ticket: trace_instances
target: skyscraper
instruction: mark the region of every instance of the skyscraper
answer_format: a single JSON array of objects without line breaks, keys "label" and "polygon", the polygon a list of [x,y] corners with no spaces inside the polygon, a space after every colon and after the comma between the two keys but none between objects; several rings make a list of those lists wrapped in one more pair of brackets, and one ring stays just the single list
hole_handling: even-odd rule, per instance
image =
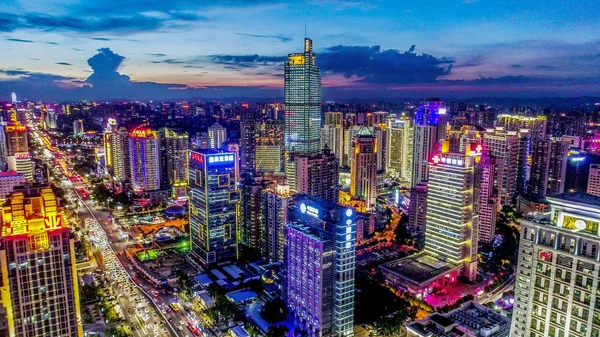
[{"label": "skyscraper", "polygon": [[16,190],[2,209],[2,228],[0,258],[0,273],[3,278],[0,288],[0,302],[6,310],[8,321],[8,337],[66,336],[73,337],[83,337],[83,330],[79,304],[78,285],[73,238],[55,196],[49,187],[30,187]]},{"label": "skyscraper", "polygon": [[503,205],[509,205],[513,203],[517,195],[525,193],[529,170],[529,153],[530,135],[526,132],[510,131],[506,131],[500,128],[486,130],[483,137],[483,145],[486,150],[492,156],[503,160],[502,184],[501,201]]},{"label": "skyscraper", "polygon": [[393,176],[403,181],[411,182],[412,158],[412,148],[413,130],[411,126],[410,119],[406,118],[402,118],[400,119],[390,119],[388,122],[389,148],[388,161],[388,172]]},{"label": "skyscraper", "polygon": [[304,38],[304,53],[289,54],[284,71],[285,129],[285,149],[288,154],[315,155],[319,154],[320,150],[321,110],[322,90],[320,69],[315,63],[316,56],[312,49],[312,40]]},{"label": "skyscraper", "polygon": [[357,197],[365,201],[366,210],[370,211],[374,209],[377,196],[377,179],[376,181],[378,145],[377,140],[371,133],[367,127],[363,126],[353,140],[353,157],[350,176],[351,178],[350,193],[352,197]]},{"label": "skyscraper", "polygon": [[165,148],[164,159],[165,163],[164,170],[166,171],[168,178],[168,183],[173,186],[182,186],[186,185],[188,176],[187,171],[187,157],[188,143],[189,141],[187,132],[183,131],[176,131],[169,128],[164,128],[164,150]]},{"label": "skyscraper", "polygon": [[158,190],[161,188],[161,170],[160,140],[156,132],[144,126],[140,126],[132,131],[129,135],[130,177],[133,191],[140,192]]},{"label": "skyscraper", "polygon": [[289,212],[289,224],[286,231],[287,277],[287,303],[297,320],[297,324],[303,327],[310,336],[352,336],[354,323],[355,261],[356,226],[355,213],[352,209],[311,197],[297,196]]},{"label": "skyscraper", "polygon": [[211,266],[220,263],[237,259],[238,253],[238,226],[237,209],[240,198],[235,179],[236,175],[235,154],[231,152],[219,152],[214,150],[190,151],[188,153],[188,186],[190,233],[190,238],[193,254],[206,266]]},{"label": "skyscraper", "polygon": [[413,131],[412,174],[412,181],[411,186],[413,187],[422,181],[428,180],[428,164],[430,157],[433,152],[441,150],[438,144],[445,139],[446,135],[447,119],[446,110],[443,106],[443,102],[436,99],[430,99],[422,102],[415,112]]},{"label": "skyscraper", "polygon": [[110,140],[110,158],[107,151],[107,163],[112,163],[112,172],[113,178],[117,181],[124,181],[129,179],[131,175],[131,170],[129,142],[129,133],[126,128],[122,127],[118,128],[114,125],[113,130],[109,137],[107,135],[105,138]]},{"label": "skyscraper", "polygon": [[410,230],[411,234],[419,236],[425,234],[426,225],[427,203],[427,195],[428,191],[427,186],[427,182],[423,181],[416,186],[411,189],[410,194],[409,214],[408,221],[408,229]]},{"label": "skyscraper", "polygon": [[566,173],[567,169],[568,157],[571,141],[566,137],[550,137],[550,152],[549,163],[548,178],[546,192],[547,195],[554,195],[563,193],[565,189]]},{"label": "skyscraper", "polygon": [[294,193],[301,193],[319,197],[330,202],[337,202],[339,198],[339,167],[337,158],[328,149],[324,149],[321,154],[312,156],[296,155],[291,157],[285,168],[290,190]]},{"label": "skyscraper", "polygon": [[502,159],[495,158],[488,155],[487,151],[484,151],[481,143],[472,143],[467,151],[467,155],[474,157],[475,164],[474,199],[474,205],[473,210],[474,218],[474,222],[473,226],[477,228],[478,238],[479,242],[491,243],[494,238],[498,212],[501,204],[500,193],[502,185],[503,162]]},{"label": "skyscraper", "polygon": [[321,131],[321,148],[329,148],[338,159],[340,167],[343,167],[344,144],[344,137],[343,114],[342,112],[325,112],[325,122]]},{"label": "skyscraper", "polygon": [[600,197],[582,193],[564,193],[560,195],[546,197],[551,211],[532,217],[521,218],[519,222],[521,226],[515,289],[515,301],[512,318],[511,337],[540,337],[555,336],[574,337],[583,336],[587,337],[600,335],[600,294],[599,290],[600,252],[600,236],[598,230],[600,219]]},{"label": "skyscraper", "polygon": [[429,255],[450,263],[463,266],[463,274],[471,280],[475,280],[477,275],[477,227],[473,226],[474,184],[474,161],[473,157],[461,154],[441,153],[432,155],[429,170],[425,240],[425,252]]},{"label": "skyscraper", "polygon": [[13,156],[17,153],[29,153],[28,138],[27,127],[16,122],[5,126],[5,132],[7,139],[7,152],[9,156]]},{"label": "skyscraper", "polygon": [[281,145],[281,139],[270,137],[258,137],[256,139],[255,150],[256,172],[261,173],[269,173],[282,172],[283,160],[282,156],[283,156]]},{"label": "skyscraper", "polygon": [[288,208],[291,198],[289,186],[283,182],[274,187],[272,186],[261,191],[261,203],[260,214],[261,226],[265,229],[263,256],[269,259],[270,261],[283,262],[285,255],[285,226],[288,221]]},{"label": "skyscraper", "polygon": [[259,122],[254,118],[253,114],[247,113],[243,115],[240,128],[241,134],[240,139],[241,173],[245,175],[250,174],[254,174],[256,170],[256,155],[255,150],[256,142],[256,138],[260,136],[259,129]]},{"label": "skyscraper", "polygon": [[588,178],[587,189],[587,193],[593,195],[600,197],[600,164],[592,164],[589,171]]},{"label": "skyscraper", "polygon": [[266,236],[265,229],[261,222],[261,192],[274,183],[265,179],[261,176],[248,176],[240,182],[239,186],[241,199],[240,206],[240,218],[239,235],[241,243],[251,248],[262,250],[264,249],[263,245]]},{"label": "skyscraper", "polygon": [[77,120],[73,121],[73,134],[75,137],[82,136],[84,133],[84,126],[82,118]]},{"label": "skyscraper", "polygon": [[215,122],[212,126],[208,128],[208,136],[210,140],[210,148],[214,149],[218,149],[222,147],[224,142],[227,140],[227,134],[226,129],[222,125],[217,122]]}]

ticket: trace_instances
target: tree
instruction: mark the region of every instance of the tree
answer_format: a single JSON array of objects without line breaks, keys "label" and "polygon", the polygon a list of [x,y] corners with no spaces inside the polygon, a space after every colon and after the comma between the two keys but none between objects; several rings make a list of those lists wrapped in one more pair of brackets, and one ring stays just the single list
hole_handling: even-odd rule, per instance
[{"label": "tree", "polygon": [[288,329],[286,326],[276,326],[270,325],[272,326],[269,326],[266,336],[269,337],[285,337],[289,330]]}]

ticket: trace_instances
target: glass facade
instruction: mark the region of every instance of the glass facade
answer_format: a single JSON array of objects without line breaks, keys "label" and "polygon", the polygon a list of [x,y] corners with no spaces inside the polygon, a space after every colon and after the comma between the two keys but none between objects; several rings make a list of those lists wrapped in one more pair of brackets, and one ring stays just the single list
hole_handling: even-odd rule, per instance
[{"label": "glass facade", "polygon": [[304,53],[289,54],[284,71],[285,127],[285,149],[290,154],[314,155],[320,153],[320,134],[322,114],[321,107],[322,93],[320,69],[315,63],[315,55],[312,51],[312,43],[311,39],[305,39],[304,48]]},{"label": "glass facade", "polygon": [[208,266],[213,264],[237,259],[238,241],[237,237],[238,225],[237,210],[239,199],[239,194],[236,184],[236,155],[232,152],[220,152],[209,150],[198,152],[188,150],[188,196],[190,227],[190,237],[192,249],[204,265]]}]

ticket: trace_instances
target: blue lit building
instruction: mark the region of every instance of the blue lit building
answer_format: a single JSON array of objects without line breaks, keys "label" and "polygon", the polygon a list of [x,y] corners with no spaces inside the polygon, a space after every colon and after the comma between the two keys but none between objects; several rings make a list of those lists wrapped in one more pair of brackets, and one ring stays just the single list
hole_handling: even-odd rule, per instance
[{"label": "blue lit building", "polygon": [[220,152],[216,150],[203,150],[198,152],[194,151],[188,151],[188,185],[187,192],[189,208],[190,236],[190,242],[193,254],[201,261],[203,265],[209,267],[237,259],[238,249],[237,231],[238,227],[237,209],[239,200],[239,195],[236,182],[236,155],[232,152]]},{"label": "blue lit building", "polygon": [[289,221],[286,231],[287,293],[287,304],[297,320],[297,324],[311,336],[352,336],[354,321],[355,261],[356,223],[355,213],[352,209],[314,197],[303,195],[297,195],[288,211]]}]

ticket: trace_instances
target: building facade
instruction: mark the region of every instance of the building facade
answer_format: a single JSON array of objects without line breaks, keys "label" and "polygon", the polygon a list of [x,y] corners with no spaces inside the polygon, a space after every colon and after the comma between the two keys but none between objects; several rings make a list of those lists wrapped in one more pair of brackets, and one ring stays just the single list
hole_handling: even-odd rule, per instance
[{"label": "building facade", "polygon": [[412,144],[413,130],[409,119],[405,118],[403,119],[392,119],[388,121],[389,148],[388,161],[388,173],[397,178],[403,181],[411,181],[412,171]]},{"label": "building facade", "polygon": [[278,262],[284,262],[285,254],[285,226],[288,221],[288,208],[291,198],[290,190],[288,184],[279,184],[274,187],[272,186],[261,191],[261,202],[260,215],[261,225],[265,230],[263,254],[269,261]]},{"label": "building facade", "polygon": [[206,266],[212,266],[237,259],[238,253],[238,213],[239,193],[235,179],[236,175],[235,154],[230,152],[219,152],[214,150],[190,151],[188,153],[188,185],[187,190],[190,227],[190,242],[193,254]]},{"label": "building facade", "polygon": [[217,122],[216,122],[212,126],[208,128],[208,136],[210,140],[210,148],[214,149],[218,149],[222,147],[224,142],[227,140],[227,130],[222,125]]},{"label": "building facade", "polygon": [[285,149],[288,154],[298,154],[310,156],[319,154],[321,141],[320,136],[322,114],[321,107],[322,94],[320,69],[315,62],[316,55],[312,51],[312,40],[304,38],[304,53],[289,54],[288,59],[284,66],[284,85],[285,115]]},{"label": "building facade", "polygon": [[350,195],[354,198],[359,198],[365,201],[366,211],[374,210],[377,196],[377,178],[376,180],[377,167],[378,141],[371,133],[367,127],[363,126],[353,140],[352,162],[351,171]]},{"label": "building facade", "polygon": [[308,196],[298,196],[289,211],[290,222],[287,228],[286,240],[287,246],[287,304],[299,325],[311,336],[353,336],[354,316],[356,222],[354,210]]},{"label": "building facade", "polygon": [[588,178],[587,189],[587,193],[590,194],[600,197],[600,164],[592,164],[589,171]]},{"label": "building facade", "polygon": [[133,130],[129,135],[129,154],[130,164],[129,162],[131,186],[134,192],[138,193],[157,190],[161,189],[161,166],[160,139],[155,131],[142,126]]},{"label": "building facade", "polygon": [[600,235],[599,231],[600,215],[600,197],[582,193],[563,193],[563,194],[546,198],[550,205],[550,211],[535,217],[528,217],[520,219],[521,228],[515,290],[515,302],[510,336],[519,337],[545,337],[549,336],[580,337],[592,337],[600,335],[600,290],[599,286],[600,258]]},{"label": "building facade", "polygon": [[321,154],[313,156],[296,155],[287,163],[285,168],[288,181],[292,193],[301,193],[319,197],[330,202],[337,202],[339,198],[339,170],[338,159],[329,150],[324,149]]},{"label": "building facade", "polygon": [[186,185],[188,176],[187,169],[187,153],[189,140],[187,132],[183,131],[176,131],[165,127],[163,131],[164,137],[164,160],[165,164],[164,168],[169,184],[177,187]]},{"label": "building facade", "polygon": [[2,229],[0,257],[0,274],[3,280],[0,287],[1,303],[7,314],[8,337],[68,336],[83,337],[83,324],[80,312],[77,274],[74,247],[74,241],[55,196],[49,187],[31,187],[16,190],[2,209]]}]

